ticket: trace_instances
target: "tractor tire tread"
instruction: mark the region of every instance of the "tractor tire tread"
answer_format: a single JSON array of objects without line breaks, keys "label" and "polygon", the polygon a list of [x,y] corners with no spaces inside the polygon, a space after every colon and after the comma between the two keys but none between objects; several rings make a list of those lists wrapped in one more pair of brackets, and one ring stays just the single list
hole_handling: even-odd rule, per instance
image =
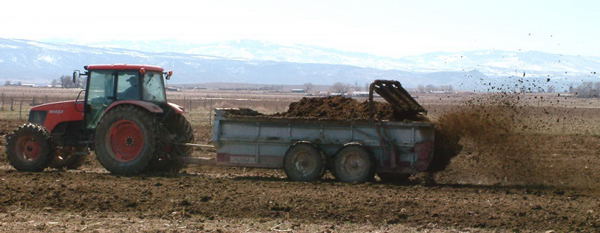
[{"label": "tractor tire tread", "polygon": [[[44,170],[48,166],[51,161],[52,156],[51,145],[51,138],[50,134],[43,126],[32,123],[25,123],[16,129],[13,133],[6,136],[6,141],[7,145],[6,147],[7,159],[10,165],[19,171],[35,172],[39,172]],[[46,147],[41,153],[41,158],[35,162],[31,163],[22,161],[17,154],[16,147],[17,140],[19,136],[24,134],[31,134],[38,138],[38,139],[42,140],[42,146]]]},{"label": "tractor tire tread", "polygon": [[[98,124],[95,135],[95,150],[97,159],[107,170],[116,175],[131,176],[141,174],[147,171],[147,168],[156,155],[158,148],[158,130],[156,117],[152,113],[133,105],[122,105],[114,108],[105,113]],[[140,124],[139,127],[145,129],[144,139],[144,147],[140,155],[132,161],[124,162],[119,161],[112,157],[107,150],[105,141],[106,134],[114,122],[121,119],[127,119]]]}]

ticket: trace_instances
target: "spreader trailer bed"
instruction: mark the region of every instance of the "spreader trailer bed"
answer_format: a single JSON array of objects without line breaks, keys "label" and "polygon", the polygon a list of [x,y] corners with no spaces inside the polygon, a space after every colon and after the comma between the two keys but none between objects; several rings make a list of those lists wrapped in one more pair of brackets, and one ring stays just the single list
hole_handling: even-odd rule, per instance
[{"label": "spreader trailer bed", "polygon": [[[290,180],[307,181],[319,179],[328,169],[339,181],[350,182],[362,182],[370,180],[377,174],[383,180],[406,180],[410,175],[426,170],[433,157],[434,139],[434,125],[426,121],[379,121],[371,119],[363,120],[335,120],[260,116],[239,115],[240,109],[216,109],[212,132],[212,143],[216,151],[216,157],[212,160],[199,158],[189,159],[190,163],[210,164],[224,166],[254,167],[263,168],[283,168]],[[373,90],[386,99],[395,110],[405,112],[424,112],[423,108],[395,81],[384,81],[378,80],[371,85],[370,100],[373,101]],[[209,147],[209,145],[188,144],[190,146]]]}]

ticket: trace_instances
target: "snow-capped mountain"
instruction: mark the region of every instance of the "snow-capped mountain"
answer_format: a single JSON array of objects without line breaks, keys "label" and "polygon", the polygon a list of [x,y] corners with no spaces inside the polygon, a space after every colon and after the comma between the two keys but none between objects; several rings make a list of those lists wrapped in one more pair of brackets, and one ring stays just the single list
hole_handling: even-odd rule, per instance
[{"label": "snow-capped mountain", "polygon": [[213,45],[199,46],[174,42],[119,42],[113,45],[102,45],[88,46],[60,43],[53,43],[15,39],[0,39],[0,81],[6,80],[39,83],[48,83],[52,80],[89,64],[149,64],[161,66],[168,70],[175,70],[175,76],[171,83],[197,83],[220,82],[267,84],[299,84],[308,83],[328,85],[338,82],[342,82],[361,86],[375,79],[393,79],[398,80],[408,87],[431,84],[436,85],[453,85],[456,89],[469,90],[486,90],[492,82],[505,84],[513,80],[509,77],[545,79],[550,76],[557,87],[598,78],[597,70],[600,66],[600,58],[559,55],[536,52],[480,51],[457,53],[435,53],[397,59],[375,56],[367,54],[301,46],[278,46],[262,42],[246,41],[225,45]]},{"label": "snow-capped mountain", "polygon": [[329,85],[338,82],[342,82],[361,86],[375,79],[394,79],[402,81],[405,85],[410,87],[422,84],[451,84],[454,80],[467,76],[470,72],[456,72],[444,73],[443,77],[438,77],[433,74],[424,74],[407,72],[396,70],[386,70],[345,65],[289,62],[237,59],[182,53],[146,52],[117,48],[101,48],[68,44],[48,43],[28,40],[8,39],[0,39],[0,81],[8,80],[41,83],[48,83],[53,79],[69,74],[75,69],[82,69],[84,65],[93,64],[114,64],[118,63],[133,64],[149,64],[161,66],[176,71],[172,83],[195,83],[218,82],[275,84],[299,84],[308,83]]},{"label": "snow-capped mountain", "polygon": [[488,50],[457,52],[443,52],[431,53],[415,56],[396,58],[377,56],[365,53],[351,52],[305,45],[282,45],[260,41],[248,40],[228,41],[217,43],[197,43],[161,40],[163,41],[114,41],[94,43],[90,46],[114,48],[128,48],[142,51],[163,52],[173,52],[189,54],[198,54],[238,59],[280,61],[305,63],[338,64],[379,69],[389,69],[416,72],[434,72],[478,70],[487,75],[494,76],[503,76],[520,75],[524,73],[535,76],[554,76],[558,75],[575,76],[587,75],[600,70],[600,57],[591,57],[555,54],[533,51],[512,51]]},{"label": "snow-capped mountain", "polygon": [[437,71],[444,70],[451,71],[476,69],[487,75],[494,76],[519,76],[524,73],[533,76],[576,76],[587,75],[600,70],[600,57],[593,57],[553,54],[535,51],[511,51],[484,50],[480,51],[472,51],[449,53],[435,53],[403,58],[411,62],[411,67],[421,71]]}]

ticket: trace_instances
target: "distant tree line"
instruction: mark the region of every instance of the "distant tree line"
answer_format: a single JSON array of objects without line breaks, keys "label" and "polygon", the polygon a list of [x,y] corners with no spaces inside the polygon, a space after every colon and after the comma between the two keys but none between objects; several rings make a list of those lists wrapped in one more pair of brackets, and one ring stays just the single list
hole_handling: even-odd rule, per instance
[{"label": "distant tree line", "polygon": [[8,80],[6,82],[5,80],[4,86],[20,86],[23,84],[19,81],[13,83],[12,81]]},{"label": "distant tree line", "polygon": [[[339,82],[335,82],[329,89],[329,91],[333,93],[338,93],[343,94],[352,92],[356,91],[360,91],[363,89],[356,83],[353,85],[345,83]],[[368,86],[367,89],[368,91]]]},{"label": "distant tree line", "polygon": [[63,88],[81,88],[85,87],[85,79],[80,78],[78,79],[73,80],[71,75],[62,75],[60,78],[52,80],[50,84],[54,87],[59,86]]},{"label": "distant tree line", "polygon": [[416,92],[421,93],[433,93],[437,92],[452,93],[455,91],[452,85],[443,85],[437,86],[429,84],[430,85],[418,85],[416,89]]},{"label": "distant tree line", "polygon": [[[50,84],[52,87],[73,88],[84,88],[86,84],[85,79],[81,78],[74,80],[73,81],[72,76],[68,75],[63,75],[57,79],[53,79]],[[22,82],[18,81],[17,82],[13,82],[9,80],[4,81],[4,86],[23,86]]]},{"label": "distant tree line", "polygon": [[576,87],[569,87],[569,92],[574,94],[576,97],[585,98],[596,98],[600,97],[600,82],[583,82],[583,83]]}]

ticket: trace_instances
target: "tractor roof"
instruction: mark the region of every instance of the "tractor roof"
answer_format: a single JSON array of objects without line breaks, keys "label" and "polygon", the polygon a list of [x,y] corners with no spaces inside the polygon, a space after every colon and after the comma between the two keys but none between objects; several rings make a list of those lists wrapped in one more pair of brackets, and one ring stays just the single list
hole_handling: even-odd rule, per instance
[{"label": "tractor roof", "polygon": [[156,66],[147,65],[133,64],[113,64],[111,65],[104,64],[100,65],[90,65],[83,67],[87,70],[138,70],[142,68],[143,68],[147,71],[150,71],[163,72],[163,68]]}]

